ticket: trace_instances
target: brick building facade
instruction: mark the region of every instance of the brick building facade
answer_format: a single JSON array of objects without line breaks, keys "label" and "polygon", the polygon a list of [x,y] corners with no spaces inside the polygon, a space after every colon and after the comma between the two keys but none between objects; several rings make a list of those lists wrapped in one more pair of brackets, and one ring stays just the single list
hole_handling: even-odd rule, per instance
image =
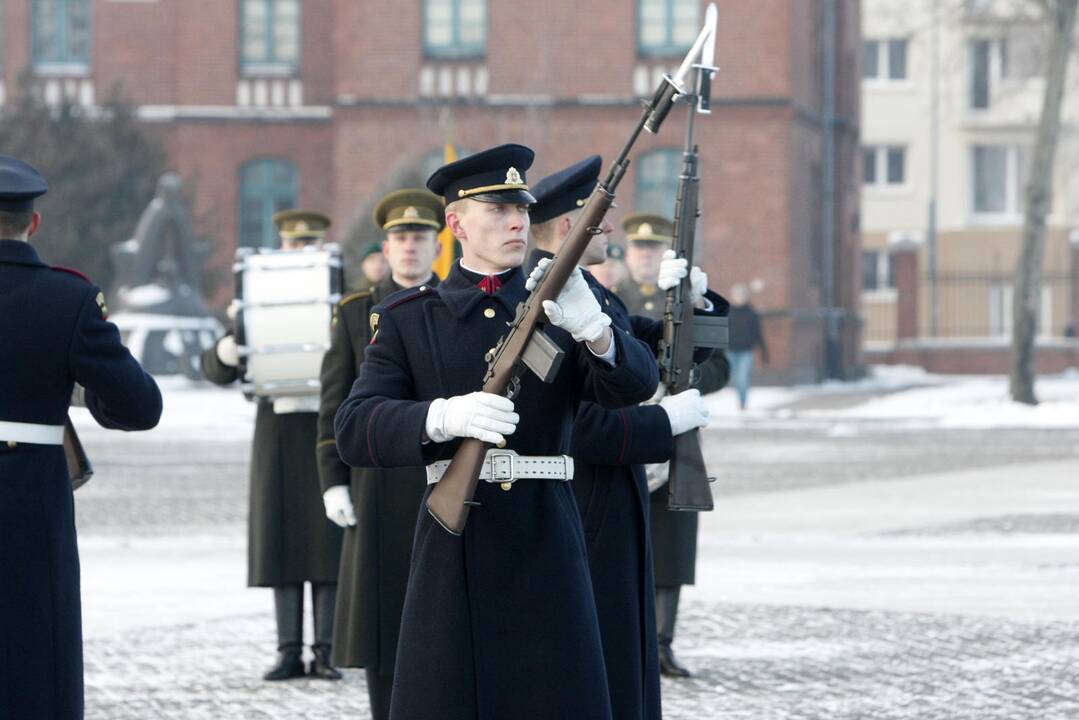
[{"label": "brick building facade", "polygon": [[[697,0],[605,0],[601,2],[474,0],[0,0],[0,102],[28,67],[47,97],[93,104],[116,83],[138,107],[140,118],[161,132],[177,170],[197,184],[196,214],[215,243],[210,263],[225,269],[238,243],[270,243],[268,216],[278,207],[295,204],[331,212],[339,239],[368,217],[373,198],[404,178],[421,178],[448,140],[467,150],[515,140],[537,149],[534,179],[595,151],[611,159],[639,114],[639,97],[650,93],[659,75],[678,62],[701,25],[704,3]],[[726,0],[720,4],[715,112],[696,124],[702,159],[700,256],[716,287],[760,279],[756,305],[764,312],[774,380],[814,381],[825,373],[824,330],[830,293],[838,329],[837,370],[849,373],[859,366],[858,189],[854,170],[858,147],[860,23],[858,0]],[[620,193],[616,218],[640,208],[671,213],[684,127],[684,112],[675,111],[658,137],[644,137]],[[829,113],[823,76],[829,48],[835,48],[835,112]],[[835,193],[826,193],[826,132],[833,130]],[[823,236],[831,207],[834,247]],[[227,282],[212,297],[219,304],[227,300]],[[833,273],[822,270],[831,256]]]}]

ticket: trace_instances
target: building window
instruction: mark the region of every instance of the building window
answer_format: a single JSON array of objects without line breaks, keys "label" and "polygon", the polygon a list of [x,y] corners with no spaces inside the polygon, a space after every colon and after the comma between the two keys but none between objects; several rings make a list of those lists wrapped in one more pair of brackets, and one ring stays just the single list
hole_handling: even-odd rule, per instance
[{"label": "building window", "polygon": [[301,38],[299,0],[242,0],[241,37],[241,62],[243,73],[253,75],[294,75],[299,69]]},{"label": "building window", "polygon": [[880,146],[871,145],[863,147],[863,184],[869,186],[894,186],[906,184],[906,147],[895,145]]},{"label": "building window", "polygon": [[244,165],[240,171],[239,245],[243,247],[266,248],[279,248],[279,239],[271,217],[276,212],[296,207],[298,200],[298,173],[292,162],[282,159],[270,158],[252,161]]},{"label": "building window", "polygon": [[426,54],[432,57],[457,58],[483,57],[486,50],[486,0],[424,0],[424,46]]},{"label": "building window", "polygon": [[864,250],[862,254],[862,276],[863,280],[862,287],[863,291],[869,292],[895,288],[893,269],[888,251]]},{"label": "building window", "polygon": [[638,48],[641,55],[649,56],[674,55],[685,53],[691,47],[701,28],[700,9],[701,4],[699,0],[638,0]]},{"label": "building window", "polygon": [[34,0],[32,7],[32,54],[35,67],[61,66],[72,70],[85,71],[90,63],[91,41],[91,0]]},{"label": "building window", "polygon": [[972,199],[973,213],[979,215],[1015,217],[1024,211],[1023,191],[1029,170],[1028,153],[1026,147],[1011,145],[974,145],[971,152],[972,182],[973,195]]},{"label": "building window", "polygon": [[985,110],[991,106],[996,92],[1002,82],[1022,82],[1042,75],[1044,71],[1045,55],[1042,35],[1038,28],[1019,27],[1011,29],[1006,37],[973,39],[968,42],[969,81],[969,107],[974,110]]},{"label": "building window", "polygon": [[681,171],[682,151],[674,149],[660,149],[643,154],[638,161],[635,204],[637,211],[654,213],[673,218],[677,193],[679,177]]},{"label": "building window", "polygon": [[891,39],[871,40],[864,41],[863,79],[885,81],[900,81],[908,79],[907,59],[908,55],[908,40],[904,38]]}]

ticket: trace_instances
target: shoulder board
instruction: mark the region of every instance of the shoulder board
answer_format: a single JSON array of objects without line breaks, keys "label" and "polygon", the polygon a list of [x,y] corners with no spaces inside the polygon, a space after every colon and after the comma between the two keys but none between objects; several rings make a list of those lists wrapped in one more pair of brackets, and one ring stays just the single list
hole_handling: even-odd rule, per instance
[{"label": "shoulder board", "polygon": [[382,307],[382,312],[387,312],[399,306],[416,299],[429,295],[433,290],[432,286],[423,285],[416,288],[400,291],[393,296],[392,302]]},{"label": "shoulder board", "polygon": [[355,300],[369,297],[373,294],[373,289],[369,289],[353,293],[344,297],[339,301],[339,305],[343,306]]},{"label": "shoulder board", "polygon": [[59,266],[50,266],[51,269],[57,271],[69,274],[79,278],[89,284],[93,284],[89,277],[80,271],[70,268]]}]

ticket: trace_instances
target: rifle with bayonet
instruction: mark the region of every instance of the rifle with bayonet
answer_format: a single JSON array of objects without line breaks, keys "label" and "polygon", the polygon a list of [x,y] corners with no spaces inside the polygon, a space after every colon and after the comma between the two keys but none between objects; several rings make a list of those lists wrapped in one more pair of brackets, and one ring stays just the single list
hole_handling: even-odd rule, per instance
[{"label": "rifle with bayonet", "polygon": [[[542,330],[548,319],[543,311],[543,301],[556,299],[567,280],[576,268],[592,236],[600,233],[603,219],[613,202],[616,190],[630,165],[628,157],[642,130],[656,133],[679,95],[686,93],[682,81],[686,74],[681,72],[674,77],[664,76],[650,101],[645,102],[641,117],[604,180],[597,185],[560,249],[527,299],[519,305],[509,331],[487,356],[488,370],[484,378],[483,391],[514,399],[520,391],[520,377],[527,368],[545,382],[553,382],[564,354]],[[482,469],[490,444],[473,438],[464,438],[445,473],[429,494],[426,503],[428,511],[447,531],[459,535],[464,530]],[[683,64],[686,68],[701,52],[708,30],[706,26]]]},{"label": "rifle with bayonet", "polygon": [[[664,332],[659,348],[661,379],[669,396],[684,391],[696,384],[699,372],[693,363],[696,348],[722,349],[727,346],[728,336],[727,317],[695,316],[691,296],[691,279],[688,272],[681,282],[668,291],[664,320]],[[710,38],[703,50],[701,63],[693,66],[696,71],[696,92],[681,96],[689,105],[688,123],[675,211],[675,224],[672,245],[676,257],[687,259],[687,269],[694,266],[696,230],[699,214],[699,151],[693,140],[695,114],[710,114],[710,82],[717,69],[713,66],[716,17],[715,5],[711,5],[706,16],[705,32],[710,30]],[[668,510],[709,511],[714,507],[709,478],[700,444],[699,429],[675,436],[668,474]]]}]

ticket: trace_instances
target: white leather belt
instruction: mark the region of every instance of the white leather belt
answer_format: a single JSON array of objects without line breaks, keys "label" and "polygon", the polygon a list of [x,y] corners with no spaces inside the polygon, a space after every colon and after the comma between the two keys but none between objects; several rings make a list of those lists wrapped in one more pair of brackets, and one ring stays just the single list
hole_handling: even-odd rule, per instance
[{"label": "white leather belt", "polygon": [[[520,456],[515,451],[491,449],[487,453],[479,479],[491,483],[511,484],[519,479],[549,479],[567,481],[572,479],[574,470],[573,459],[567,455],[549,456]],[[426,466],[427,480],[428,484],[438,483],[452,461],[444,460]]]},{"label": "white leather belt", "polygon": [[58,445],[63,445],[64,425],[48,425],[42,424],[0,421],[0,442],[18,442],[31,444]]}]

